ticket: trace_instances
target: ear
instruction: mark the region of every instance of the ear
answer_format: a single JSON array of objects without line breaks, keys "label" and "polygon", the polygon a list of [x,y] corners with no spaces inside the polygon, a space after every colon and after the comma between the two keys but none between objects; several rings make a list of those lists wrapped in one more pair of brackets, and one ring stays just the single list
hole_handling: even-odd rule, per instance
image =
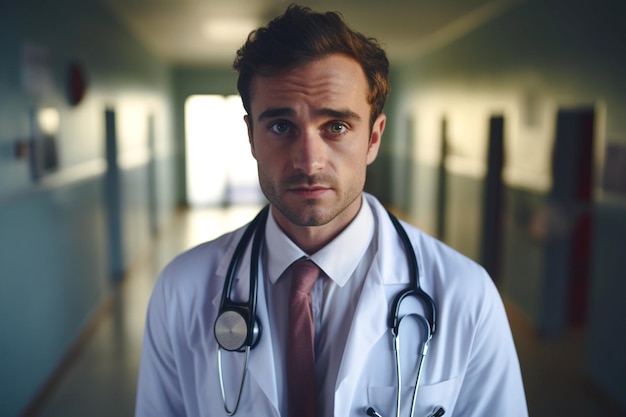
[{"label": "ear", "polygon": [[386,123],[386,115],[381,113],[376,119],[373,124],[370,138],[368,146],[367,157],[367,165],[371,164],[376,158],[379,150],[382,137]]},{"label": "ear", "polygon": [[251,149],[252,156],[256,159],[256,154],[253,139],[253,133],[252,120],[251,120],[249,115],[245,114],[247,115],[244,115],[244,120],[247,126],[247,129],[249,141]]}]

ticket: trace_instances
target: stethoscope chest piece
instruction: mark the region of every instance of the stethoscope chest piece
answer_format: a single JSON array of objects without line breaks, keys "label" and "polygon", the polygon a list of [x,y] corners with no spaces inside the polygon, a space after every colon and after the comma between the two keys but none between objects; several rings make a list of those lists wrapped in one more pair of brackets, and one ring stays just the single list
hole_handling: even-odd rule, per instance
[{"label": "stethoscope chest piece", "polygon": [[[255,320],[246,319],[241,313],[233,310],[225,310],[219,315],[214,326],[214,331],[217,342],[223,349],[230,351],[240,351],[246,346],[254,347],[258,341],[260,332]],[[253,329],[249,329],[249,323],[254,323]]]}]

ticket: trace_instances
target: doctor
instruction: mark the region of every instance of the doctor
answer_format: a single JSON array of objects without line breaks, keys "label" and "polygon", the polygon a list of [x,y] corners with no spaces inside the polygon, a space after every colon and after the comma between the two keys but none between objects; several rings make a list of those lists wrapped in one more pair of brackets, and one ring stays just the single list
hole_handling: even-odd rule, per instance
[{"label": "doctor", "polygon": [[257,160],[260,183],[270,207],[266,222],[262,224],[259,260],[252,258],[252,244],[245,246],[229,297],[244,304],[249,298],[251,265],[259,265],[255,318],[260,330],[249,352],[221,350],[216,340],[215,327],[230,262],[244,232],[243,228],[181,254],[165,268],[155,285],[149,305],[139,377],[136,417],[172,416],[205,417],[226,415],[263,417],[288,416],[290,392],[294,383],[287,379],[289,304],[293,262],[303,258],[313,261],[321,271],[310,293],[314,326],[315,383],[314,406],[317,416],[353,417],[370,415],[393,416],[528,416],[517,356],[502,302],[489,276],[480,266],[413,227],[403,223],[419,265],[419,283],[436,305],[437,323],[423,367],[415,404],[411,404],[424,325],[413,316],[430,314],[421,302],[409,302],[402,313],[401,371],[402,397],[400,411],[396,405],[398,388],[394,348],[388,323],[394,297],[412,283],[407,261],[407,251],[383,206],[372,196],[363,192],[367,167],[377,156],[387,118],[382,112],[388,91],[388,60],[377,42],[349,29],[337,13],[318,14],[294,4],[267,26],[252,33],[237,54],[234,66],[239,73],[238,88],[244,104],[252,154]]}]

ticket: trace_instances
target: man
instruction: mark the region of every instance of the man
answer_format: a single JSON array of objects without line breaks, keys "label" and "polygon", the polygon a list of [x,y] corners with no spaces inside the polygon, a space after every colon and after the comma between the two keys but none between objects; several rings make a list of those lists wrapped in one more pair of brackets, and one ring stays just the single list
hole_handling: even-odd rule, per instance
[{"label": "man", "polygon": [[[182,254],[164,270],[154,288],[148,312],[137,398],[137,416],[221,416],[233,412],[238,416],[395,416],[399,402],[402,415],[429,416],[527,416],[526,405],[518,361],[502,303],[489,277],[480,266],[407,224],[396,231],[389,215],[374,197],[363,193],[366,168],[376,157],[387,119],[382,111],[388,93],[388,60],[376,42],[350,30],[336,13],[318,14],[294,5],[268,25],[252,33],[237,55],[234,66],[239,72],[238,88],[244,104],[252,154],[257,159],[260,185],[270,204],[266,222],[260,221],[260,243],[243,242],[243,255],[236,248],[245,232],[243,228]],[[259,267],[255,316],[260,335],[248,340],[252,347],[225,346],[215,338],[231,337],[231,328],[222,325],[224,297],[235,300],[235,311],[245,310],[254,286],[250,288],[250,270]],[[290,339],[296,314],[290,304],[301,258],[313,261],[315,278],[306,314],[314,316],[314,339],[301,345],[301,339]],[[437,318],[421,298],[410,295],[407,306],[401,308],[401,365],[397,371],[389,319],[397,294],[413,286],[408,255],[416,253],[421,288],[433,299]],[[290,360],[310,348],[314,369],[307,375],[301,366],[310,359]],[[230,289],[223,294],[233,255],[240,260]],[[430,337],[428,330],[435,331],[420,372],[420,356]],[[402,245],[400,230],[406,230],[411,246]],[[308,391],[300,386],[313,383]]]}]

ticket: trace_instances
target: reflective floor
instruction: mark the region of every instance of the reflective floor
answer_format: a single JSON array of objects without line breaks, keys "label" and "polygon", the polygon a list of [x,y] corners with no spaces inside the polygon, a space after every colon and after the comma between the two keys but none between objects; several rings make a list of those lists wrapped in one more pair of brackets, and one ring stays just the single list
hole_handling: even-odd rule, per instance
[{"label": "reflective floor", "polygon": [[[68,364],[58,381],[30,417],[120,417],[133,416],[136,384],[145,311],[152,286],[160,269],[179,252],[245,223],[256,214],[258,207],[241,207],[234,209],[198,209],[180,212],[174,220],[154,241],[152,247],[130,268],[123,284],[114,291],[110,302],[105,303],[95,329],[85,343]],[[531,417],[589,417],[593,416],[612,417],[625,416],[587,381],[583,372],[583,331],[577,331],[559,339],[542,340],[535,335],[523,318],[516,313],[514,307],[509,307],[509,315],[521,362]]]}]

